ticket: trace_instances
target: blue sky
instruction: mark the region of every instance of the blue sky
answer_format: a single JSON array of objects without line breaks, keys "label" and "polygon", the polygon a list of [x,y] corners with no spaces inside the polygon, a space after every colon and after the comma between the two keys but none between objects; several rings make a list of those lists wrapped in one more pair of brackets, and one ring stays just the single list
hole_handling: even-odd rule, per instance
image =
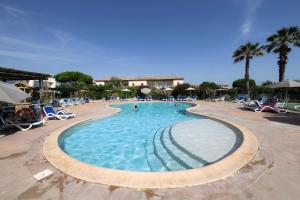
[{"label": "blue sky", "polygon": [[[233,80],[244,76],[244,63],[233,64],[232,53],[238,46],[248,41],[264,43],[266,37],[282,27],[291,26],[300,26],[300,0],[151,0],[129,0],[61,1],[56,0],[46,1],[27,1],[1,0],[0,5],[0,65],[22,69],[53,74],[67,70],[77,70],[91,75],[96,79],[111,76],[132,76],[171,75],[183,76],[187,82],[196,84],[206,80],[231,84]],[[270,54],[263,57],[255,58],[251,64],[251,76],[259,83],[265,80],[278,81],[278,71],[276,55]],[[300,49],[294,49],[290,55],[285,78],[292,79],[300,79]]]}]

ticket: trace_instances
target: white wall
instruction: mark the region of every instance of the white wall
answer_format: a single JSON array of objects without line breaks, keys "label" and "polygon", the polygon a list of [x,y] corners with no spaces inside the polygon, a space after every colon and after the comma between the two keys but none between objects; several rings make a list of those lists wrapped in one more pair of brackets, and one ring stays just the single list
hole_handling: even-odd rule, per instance
[{"label": "white wall", "polygon": [[95,81],[94,83],[97,85],[105,85],[105,82],[101,81]]},{"label": "white wall", "polygon": [[184,80],[173,80],[173,86],[177,86],[177,85],[185,83],[184,82]]},{"label": "white wall", "polygon": [[128,84],[128,86],[141,86],[143,84],[145,87],[147,85],[147,81],[129,81]]}]

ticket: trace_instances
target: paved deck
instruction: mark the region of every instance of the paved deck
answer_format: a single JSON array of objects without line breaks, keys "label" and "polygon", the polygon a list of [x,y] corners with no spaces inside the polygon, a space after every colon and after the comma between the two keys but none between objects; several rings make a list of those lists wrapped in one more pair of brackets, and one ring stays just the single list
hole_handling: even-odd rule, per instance
[{"label": "paved deck", "polygon": [[[276,199],[297,199],[300,195],[300,120],[299,114],[291,114],[256,113],[240,109],[240,105],[229,103],[220,103],[200,102],[201,107],[197,108],[196,112],[214,117],[222,118],[229,121],[233,121],[251,130],[257,137],[260,143],[260,147],[259,152],[249,165],[245,167],[236,174],[225,179],[202,185],[175,189],[142,190],[130,189],[119,187],[88,183],[74,178],[60,172],[53,168],[45,158],[42,153],[42,147],[44,139],[53,131],[62,127],[67,123],[71,123],[92,117],[108,114],[112,112],[110,108],[106,107],[107,103],[98,103],[80,106],[71,109],[78,115],[75,119],[64,121],[51,121],[44,127],[38,128],[25,132],[20,132],[4,137],[0,138],[0,198],[5,200],[18,199],[106,199],[183,199]],[[52,169],[55,173],[50,177],[42,181],[38,182],[34,180],[33,175],[47,168]]]}]

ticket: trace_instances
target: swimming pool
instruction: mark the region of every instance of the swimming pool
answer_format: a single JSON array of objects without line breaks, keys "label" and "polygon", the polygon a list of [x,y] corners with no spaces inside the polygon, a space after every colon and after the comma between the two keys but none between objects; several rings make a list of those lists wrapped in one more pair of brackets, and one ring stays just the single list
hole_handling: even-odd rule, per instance
[{"label": "swimming pool", "polygon": [[[163,171],[175,171],[194,168],[198,168],[215,162],[221,159],[237,148],[240,143],[240,139],[233,128],[205,117],[188,113],[185,110],[193,105],[186,103],[162,102],[148,102],[146,103],[137,103],[139,109],[136,113],[134,110],[134,103],[118,104],[113,106],[121,109],[121,112],[109,117],[85,122],[72,127],[63,132],[59,137],[59,147],[66,153],[72,157],[82,162],[101,167],[108,168],[132,171],[156,172]],[[198,148],[206,155],[198,155],[194,152],[191,152],[180,144],[181,141],[176,141],[173,133],[177,132],[175,128],[182,129],[181,123],[195,120],[203,121],[203,134],[197,136],[204,139],[198,143],[203,147]],[[210,151],[210,147],[216,146],[216,143],[210,142],[218,140],[223,149]],[[186,127],[186,132],[189,133],[189,127]],[[185,140],[185,137],[181,135],[181,140]],[[188,138],[188,140],[193,140],[193,138]],[[211,134],[215,132],[219,134]]]}]

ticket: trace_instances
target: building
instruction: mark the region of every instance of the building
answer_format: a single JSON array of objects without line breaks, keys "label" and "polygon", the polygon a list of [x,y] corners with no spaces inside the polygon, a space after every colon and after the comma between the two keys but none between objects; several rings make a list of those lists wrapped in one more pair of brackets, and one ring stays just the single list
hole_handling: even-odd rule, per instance
[{"label": "building", "polygon": [[228,90],[229,89],[229,85],[227,84],[221,84],[219,85],[221,89],[227,89]]},{"label": "building", "polygon": [[[158,88],[162,88],[173,87],[177,85],[185,83],[184,82],[184,78],[172,76],[154,76],[150,77],[119,77],[119,78],[121,81],[123,87],[125,87],[130,86],[128,87],[135,86],[146,86]],[[108,78],[104,79],[96,80],[93,82],[97,85],[103,85],[107,84],[111,82],[111,78]]]},{"label": "building", "polygon": [[[42,88],[49,89],[55,89],[59,84],[56,80],[56,79],[52,77],[48,77],[48,79],[47,80],[43,80],[42,85],[43,83]],[[33,88],[39,88],[40,85],[39,80],[29,80],[28,83],[29,86]]]}]

